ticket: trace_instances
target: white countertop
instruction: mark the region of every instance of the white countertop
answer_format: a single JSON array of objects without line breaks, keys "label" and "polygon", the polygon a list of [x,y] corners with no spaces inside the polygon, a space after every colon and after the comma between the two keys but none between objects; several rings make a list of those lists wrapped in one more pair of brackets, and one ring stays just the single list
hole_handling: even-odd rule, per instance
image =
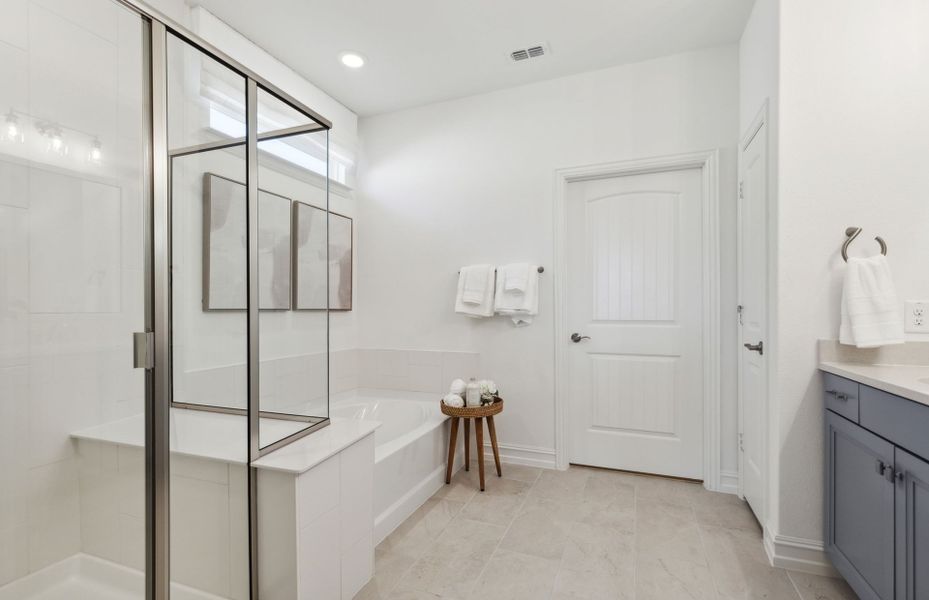
[{"label": "white countertop", "polygon": [[818,367],[822,370],[916,402],[929,405],[929,365],[864,364],[860,363],[835,361],[821,361]]},{"label": "white countertop", "polygon": [[[247,463],[247,424],[244,416],[175,408],[170,410],[170,451],[175,454],[241,464]],[[251,463],[256,467],[299,474],[306,471],[373,432],[381,423],[377,421],[339,418],[332,418],[329,425]],[[144,415],[139,415],[72,432],[72,438],[144,448]],[[281,439],[306,427],[306,423],[286,420],[262,418],[260,422],[260,433],[263,443]]]}]

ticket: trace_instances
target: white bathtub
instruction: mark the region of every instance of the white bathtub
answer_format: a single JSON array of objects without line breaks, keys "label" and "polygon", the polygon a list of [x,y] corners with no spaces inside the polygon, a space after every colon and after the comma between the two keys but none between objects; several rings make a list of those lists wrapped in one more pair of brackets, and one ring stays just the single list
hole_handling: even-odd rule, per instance
[{"label": "white bathtub", "polygon": [[449,431],[445,417],[440,411],[438,394],[387,390],[360,389],[332,396],[330,403],[330,417],[376,420],[383,424],[375,431],[374,505],[375,525],[375,545],[382,540],[439,489],[444,483]]}]

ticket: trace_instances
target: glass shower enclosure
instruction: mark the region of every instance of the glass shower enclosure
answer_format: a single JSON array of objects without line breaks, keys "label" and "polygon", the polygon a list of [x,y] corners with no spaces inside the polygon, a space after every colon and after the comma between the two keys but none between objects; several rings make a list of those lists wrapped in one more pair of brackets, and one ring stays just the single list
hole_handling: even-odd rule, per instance
[{"label": "glass shower enclosure", "polygon": [[329,122],[308,107],[168,19],[131,0],[89,0],[79,3],[15,0],[0,7],[0,19],[17,26],[0,29],[0,109],[4,120],[0,138],[0,600],[36,598],[259,598],[261,566],[256,459],[329,424]]}]

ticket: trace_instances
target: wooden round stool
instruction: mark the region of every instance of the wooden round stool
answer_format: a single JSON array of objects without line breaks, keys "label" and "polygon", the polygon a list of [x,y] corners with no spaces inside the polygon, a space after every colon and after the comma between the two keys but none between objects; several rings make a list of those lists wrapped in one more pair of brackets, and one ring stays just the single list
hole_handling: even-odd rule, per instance
[{"label": "wooden round stool", "polygon": [[451,427],[446,476],[446,484],[450,483],[452,473],[460,418],[464,420],[465,462],[465,470],[468,471],[470,466],[470,446],[469,442],[470,428],[470,419],[474,419],[477,447],[480,483],[480,491],[485,490],[483,439],[483,419],[486,419],[493,451],[496,469],[498,477],[502,477],[502,473],[494,421],[494,416],[502,412],[504,404],[502,398],[497,398],[493,403],[477,407],[464,407],[458,408],[447,406],[444,402],[440,402],[442,412],[451,418]]}]

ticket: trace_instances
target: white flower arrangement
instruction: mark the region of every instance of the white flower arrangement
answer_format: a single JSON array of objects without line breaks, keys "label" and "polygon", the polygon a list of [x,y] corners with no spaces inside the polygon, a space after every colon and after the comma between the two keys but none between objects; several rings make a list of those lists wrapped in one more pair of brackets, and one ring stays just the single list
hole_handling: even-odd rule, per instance
[{"label": "white flower arrangement", "polygon": [[491,403],[498,397],[498,390],[495,383],[491,380],[481,380],[479,383],[482,403]]}]

